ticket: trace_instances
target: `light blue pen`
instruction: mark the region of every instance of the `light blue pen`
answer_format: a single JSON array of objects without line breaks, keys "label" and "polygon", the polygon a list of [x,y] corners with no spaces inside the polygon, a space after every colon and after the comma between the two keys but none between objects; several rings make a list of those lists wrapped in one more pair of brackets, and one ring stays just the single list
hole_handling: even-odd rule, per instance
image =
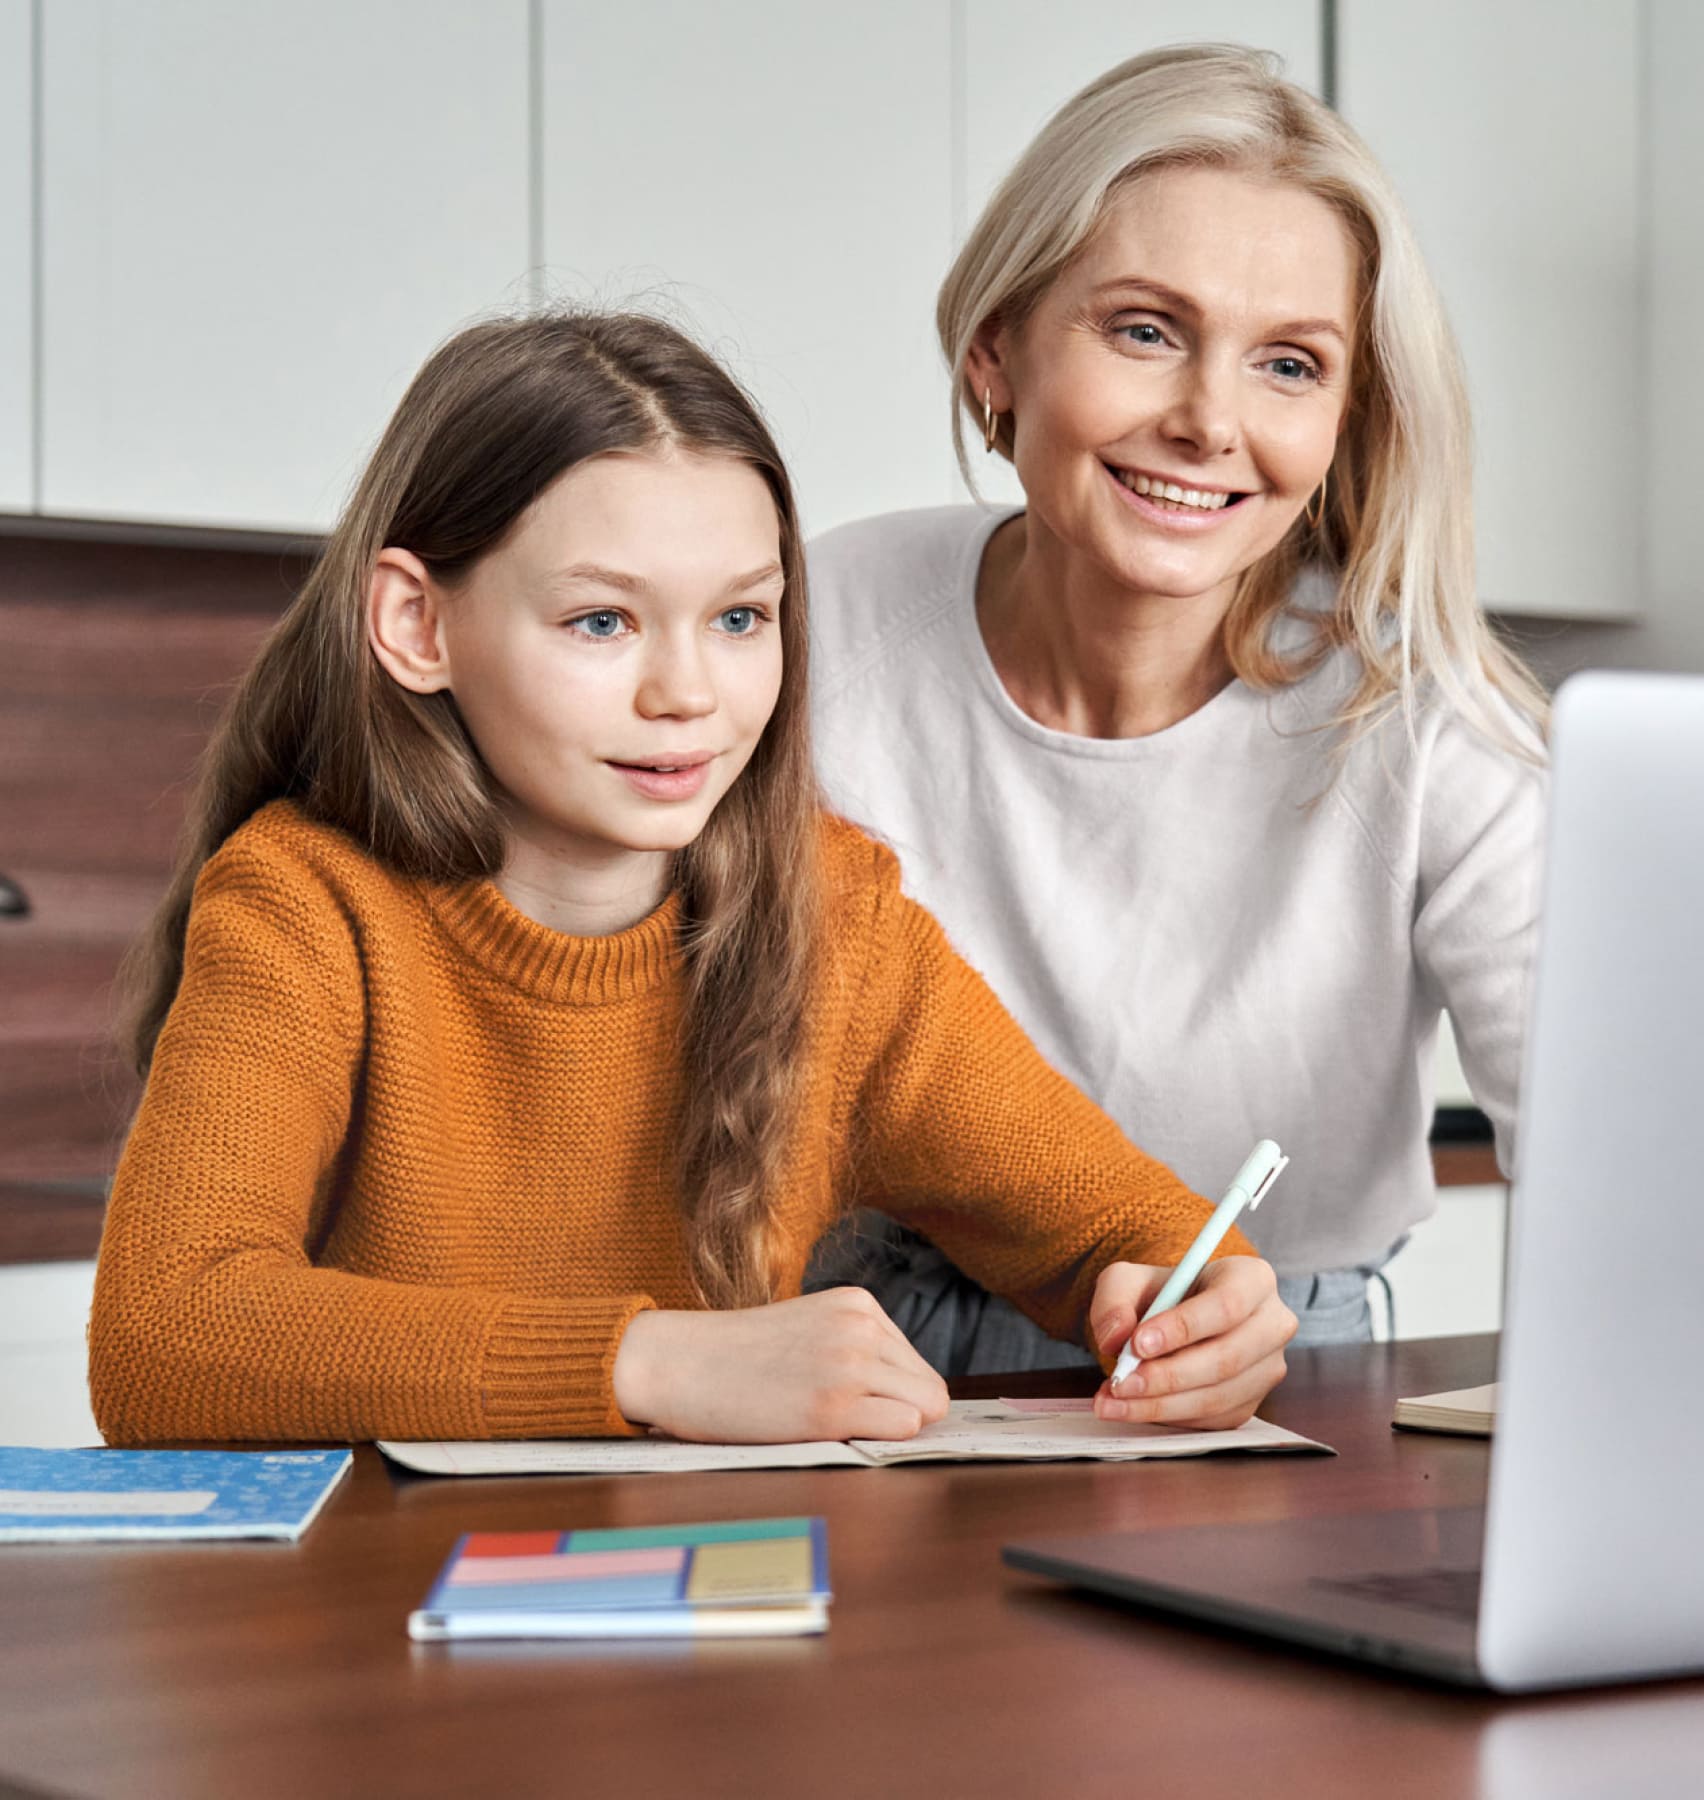
[{"label": "light blue pen", "polygon": [[[1245,1207],[1253,1211],[1289,1162],[1275,1142],[1264,1138],[1258,1142],[1236,1174],[1230,1186],[1138,1324],[1138,1328],[1152,1318],[1180,1302],[1190,1291],[1212,1254]],[[1118,1358],[1109,1381],[1112,1389],[1138,1368],[1140,1360],[1134,1353],[1134,1333]]]}]

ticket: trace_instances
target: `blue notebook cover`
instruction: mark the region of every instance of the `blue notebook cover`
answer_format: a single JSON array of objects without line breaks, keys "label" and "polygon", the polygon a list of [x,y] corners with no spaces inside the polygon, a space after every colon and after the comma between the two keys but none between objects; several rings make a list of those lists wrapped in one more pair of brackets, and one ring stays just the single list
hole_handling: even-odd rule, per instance
[{"label": "blue notebook cover", "polygon": [[460,1539],[425,1601],[409,1620],[410,1635],[420,1639],[507,1637],[633,1637],[809,1634],[825,1630],[829,1591],[825,1521],[816,1516],[640,1528],[467,1534]]},{"label": "blue notebook cover", "polygon": [[241,1452],[0,1447],[0,1542],[51,1542],[113,1540],[266,1539],[296,1541],[353,1462],[349,1449]]}]

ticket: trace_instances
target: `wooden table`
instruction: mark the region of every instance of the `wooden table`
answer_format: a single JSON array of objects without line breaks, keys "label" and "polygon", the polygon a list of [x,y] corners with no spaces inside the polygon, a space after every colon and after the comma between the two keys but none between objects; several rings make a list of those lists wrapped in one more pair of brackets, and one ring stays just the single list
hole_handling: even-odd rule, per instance
[{"label": "wooden table", "polygon": [[[1017,1575],[999,1562],[1001,1543],[1042,1532],[1140,1528],[1481,1500],[1488,1461],[1484,1442],[1391,1432],[1392,1398],[1488,1380],[1496,1342],[1470,1338],[1297,1353],[1270,1416],[1338,1447],[1339,1457],[1220,1458],[1149,1464],[970,1465],[589,1479],[438,1480],[396,1473],[370,1447],[299,1546],[0,1548],[0,1792],[162,1797],[521,1796],[1156,1796],[1560,1796],[1702,1791],[1661,1776],[1662,1758],[1704,1771],[1704,1683],[1503,1703],[1150,1617]],[[403,1624],[460,1531],[632,1525],[807,1512],[827,1516],[836,1600],[826,1638],[671,1645],[410,1645]],[[1065,1391],[1065,1378],[962,1384],[966,1393]]]}]

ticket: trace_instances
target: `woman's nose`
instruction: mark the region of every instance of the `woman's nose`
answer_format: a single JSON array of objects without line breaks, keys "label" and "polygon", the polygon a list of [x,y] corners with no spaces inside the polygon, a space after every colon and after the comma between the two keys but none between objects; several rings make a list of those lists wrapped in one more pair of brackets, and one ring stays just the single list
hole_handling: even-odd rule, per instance
[{"label": "woman's nose", "polygon": [[701,717],[715,710],[717,702],[713,679],[698,644],[666,640],[656,641],[648,653],[634,703],[644,717]]},{"label": "woman's nose", "polygon": [[1199,459],[1225,454],[1235,449],[1241,427],[1238,413],[1236,369],[1223,365],[1214,357],[1189,358],[1180,368],[1161,426],[1167,437]]}]

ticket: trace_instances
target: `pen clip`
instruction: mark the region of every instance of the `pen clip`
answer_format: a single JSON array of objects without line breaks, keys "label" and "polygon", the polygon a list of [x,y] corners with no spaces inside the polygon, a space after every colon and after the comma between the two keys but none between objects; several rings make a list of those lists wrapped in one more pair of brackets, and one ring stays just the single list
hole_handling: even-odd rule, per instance
[{"label": "pen clip", "polygon": [[1261,1200],[1277,1178],[1288,1165],[1290,1158],[1280,1153],[1267,1169],[1249,1197],[1247,1208],[1251,1211],[1257,1208]]}]

